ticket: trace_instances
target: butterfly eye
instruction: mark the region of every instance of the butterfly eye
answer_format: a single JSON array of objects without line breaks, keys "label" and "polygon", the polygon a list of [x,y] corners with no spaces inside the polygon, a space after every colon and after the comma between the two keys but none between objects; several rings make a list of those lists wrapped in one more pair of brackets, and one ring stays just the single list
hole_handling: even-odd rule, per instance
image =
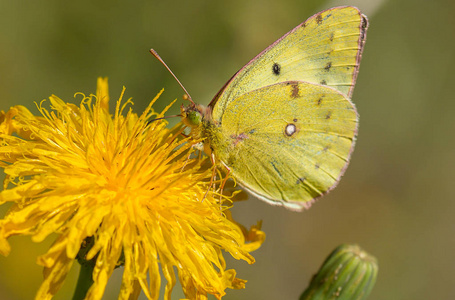
[{"label": "butterfly eye", "polygon": [[187,114],[186,119],[188,122],[190,126],[196,126],[200,125],[201,121],[202,118],[200,113],[197,111],[189,111]]}]

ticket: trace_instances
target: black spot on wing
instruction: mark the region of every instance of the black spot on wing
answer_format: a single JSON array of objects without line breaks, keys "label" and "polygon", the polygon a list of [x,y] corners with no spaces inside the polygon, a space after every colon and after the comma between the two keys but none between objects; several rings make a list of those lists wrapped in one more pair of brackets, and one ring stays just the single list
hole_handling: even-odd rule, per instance
[{"label": "black spot on wing", "polygon": [[281,72],[281,67],[278,63],[274,63],[272,67],[272,70],[275,75],[279,75]]},{"label": "black spot on wing", "polygon": [[296,184],[301,184],[302,183],[303,184],[305,182],[306,178],[305,177],[301,177],[297,179]]},{"label": "black spot on wing", "polygon": [[323,80],[319,83],[322,85],[327,85],[327,84],[326,80]]},{"label": "black spot on wing", "polygon": [[365,15],[362,15],[362,26],[361,28],[365,30],[366,29],[367,29],[369,24],[368,20]]},{"label": "black spot on wing", "polygon": [[270,163],[279,176],[282,177],[282,175],[276,166],[274,162],[272,162]]},{"label": "black spot on wing", "polygon": [[327,72],[328,71],[330,70],[332,66],[332,62],[328,62],[324,68]]},{"label": "black spot on wing", "polygon": [[360,30],[360,44],[362,45],[365,41],[366,37],[366,33],[368,26],[368,22],[367,18],[363,15],[362,16],[362,22]]},{"label": "black spot on wing", "polygon": [[316,22],[317,24],[321,24],[322,22],[322,18],[321,14],[318,14],[316,17]]}]

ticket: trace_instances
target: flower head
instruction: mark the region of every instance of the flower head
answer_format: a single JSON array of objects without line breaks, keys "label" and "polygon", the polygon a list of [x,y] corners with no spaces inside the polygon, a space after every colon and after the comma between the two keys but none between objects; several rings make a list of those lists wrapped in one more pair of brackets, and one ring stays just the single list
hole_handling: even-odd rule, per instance
[{"label": "flower head", "polygon": [[[38,263],[44,267],[44,280],[37,294],[36,299],[49,299],[57,292],[81,249],[90,240],[90,248],[85,249],[84,259],[96,261],[92,276],[94,281],[85,299],[101,299],[108,280],[114,269],[120,264],[124,267],[121,289],[119,299],[134,299],[142,290],[149,299],[158,299],[161,283],[160,268],[166,281],[165,299],[169,299],[176,280],[175,269],[187,298],[202,299],[212,294],[221,299],[227,288],[243,288],[245,281],[236,277],[235,270],[227,270],[222,253],[223,249],[234,257],[253,264],[254,258],[248,253],[258,248],[265,238],[258,225],[248,231],[231,218],[226,205],[219,204],[219,195],[209,189],[211,171],[206,166],[206,159],[190,157],[192,146],[181,134],[184,125],[179,124],[168,130],[166,120],[150,121],[162,116],[151,109],[159,94],[140,117],[132,112],[130,99],[122,104],[123,91],[113,115],[109,114],[109,101],[107,79],[98,79],[97,95],[83,96],[80,106],[64,102],[56,96],[49,97],[51,109],[46,109],[44,100],[38,107],[43,116],[35,116],[23,106],[16,106],[0,116],[0,164],[6,175],[4,189],[0,194],[0,204],[11,201],[13,205],[0,223],[0,253],[6,255],[11,251],[7,238],[13,235],[30,235],[35,242],[40,242],[52,233],[57,233],[58,237],[47,253],[38,258]],[[230,198],[223,195],[226,204]]]}]

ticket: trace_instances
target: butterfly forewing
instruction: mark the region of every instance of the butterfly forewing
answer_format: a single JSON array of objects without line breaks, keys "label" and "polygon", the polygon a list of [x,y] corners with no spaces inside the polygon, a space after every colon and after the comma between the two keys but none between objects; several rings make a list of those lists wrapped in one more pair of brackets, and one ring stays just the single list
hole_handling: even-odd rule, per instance
[{"label": "butterfly forewing", "polygon": [[214,149],[216,157],[229,168],[238,182],[258,197],[276,204],[283,204],[292,209],[299,210],[309,206],[313,200],[324,194],[334,187],[343,173],[349,159],[357,129],[357,114],[354,106],[346,96],[332,88],[303,82],[283,82],[252,91],[230,101],[222,118],[221,134],[222,140]]},{"label": "butterfly forewing", "polygon": [[240,96],[258,88],[286,81],[304,81],[316,84],[326,85],[335,89],[350,98],[352,93],[356,78],[366,35],[367,19],[356,7],[337,7],[316,14],[295,28],[262,52],[232,77],[230,81],[224,86],[210,104],[213,108],[213,119],[219,121],[227,108],[228,103]]}]

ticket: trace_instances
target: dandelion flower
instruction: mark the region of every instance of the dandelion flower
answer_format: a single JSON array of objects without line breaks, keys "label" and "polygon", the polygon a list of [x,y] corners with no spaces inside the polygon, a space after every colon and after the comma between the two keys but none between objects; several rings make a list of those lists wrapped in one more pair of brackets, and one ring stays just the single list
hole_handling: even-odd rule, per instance
[{"label": "dandelion flower", "polygon": [[54,232],[58,237],[47,252],[36,261],[44,267],[44,279],[35,299],[51,299],[59,289],[76,258],[95,262],[92,274],[93,283],[86,295],[86,299],[101,299],[109,278],[116,267],[123,265],[123,275],[119,299],[136,299],[142,290],[148,299],[158,299],[161,282],[160,269],[166,283],[164,299],[169,299],[178,276],[187,299],[206,299],[209,293],[220,299],[227,288],[236,289],[243,288],[246,281],[236,277],[235,269],[227,269],[222,251],[251,264],[255,260],[249,253],[261,245],[265,237],[258,224],[249,231],[233,220],[228,210],[231,198],[223,195],[225,200],[221,207],[220,195],[211,190],[207,194],[211,173],[204,158],[190,158],[191,144],[181,134],[184,125],[179,124],[168,130],[166,120],[149,121],[164,115],[153,112],[152,105],[158,95],[140,117],[132,112],[130,100],[122,102],[123,92],[116,104],[115,113],[110,115],[107,79],[98,79],[97,95],[83,96],[80,106],[64,102],[56,96],[49,97],[50,109],[45,108],[46,100],[37,106],[43,116],[35,116],[23,106],[16,106],[0,116],[0,164],[6,175],[3,190],[0,194],[0,204],[9,202],[14,204],[0,222],[0,254],[7,255],[11,250],[7,239],[14,235],[30,235],[34,242],[40,242]]}]

